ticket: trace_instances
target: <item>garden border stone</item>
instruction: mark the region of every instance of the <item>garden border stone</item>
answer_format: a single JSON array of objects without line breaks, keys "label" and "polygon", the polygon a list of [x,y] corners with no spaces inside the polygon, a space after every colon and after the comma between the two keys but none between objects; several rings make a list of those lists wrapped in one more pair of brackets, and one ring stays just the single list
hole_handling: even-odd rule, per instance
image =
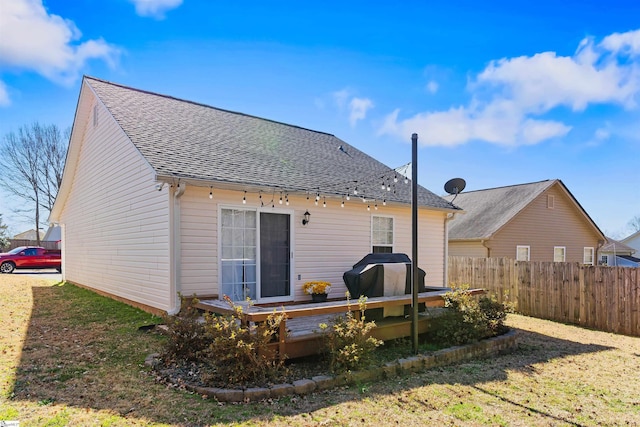
[{"label": "garden border stone", "polygon": [[[204,396],[213,397],[222,402],[240,402],[255,401],[280,397],[292,394],[304,395],[317,390],[325,390],[339,386],[378,380],[382,378],[389,378],[406,373],[444,366],[463,361],[513,351],[517,348],[517,338],[519,334],[517,329],[511,329],[505,334],[462,346],[456,346],[426,354],[414,356],[387,363],[382,366],[361,371],[355,371],[335,376],[323,375],[315,376],[310,379],[302,379],[295,381],[291,384],[278,384],[268,388],[229,389],[205,387],[186,384],[185,388],[190,391]],[[147,356],[144,363],[151,368],[158,367],[160,354],[155,353]]]}]

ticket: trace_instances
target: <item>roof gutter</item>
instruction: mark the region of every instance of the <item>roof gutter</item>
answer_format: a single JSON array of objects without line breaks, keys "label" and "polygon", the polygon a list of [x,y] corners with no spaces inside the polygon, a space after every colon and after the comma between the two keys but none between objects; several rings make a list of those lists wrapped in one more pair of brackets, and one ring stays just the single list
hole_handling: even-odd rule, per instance
[{"label": "roof gutter", "polygon": [[180,200],[186,189],[186,182],[179,182],[176,187],[170,187],[170,195],[173,191],[173,197],[170,201],[170,222],[171,224],[169,236],[170,248],[170,278],[169,301],[170,308],[167,312],[168,315],[174,315],[180,312],[181,306],[181,300],[180,296],[181,290],[181,234],[180,230],[181,220],[181,202]]}]

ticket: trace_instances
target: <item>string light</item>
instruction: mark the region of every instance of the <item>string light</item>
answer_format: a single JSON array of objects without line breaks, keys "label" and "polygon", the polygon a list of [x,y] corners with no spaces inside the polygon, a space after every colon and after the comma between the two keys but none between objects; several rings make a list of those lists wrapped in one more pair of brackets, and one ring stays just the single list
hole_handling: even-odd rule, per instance
[{"label": "string light", "polygon": [[246,195],[247,191],[245,189],[242,202],[244,204],[246,204]]},{"label": "string light", "polygon": [[210,199],[213,199],[212,187],[210,187],[210,191],[209,196]]},{"label": "string light", "polygon": [[386,199],[383,199],[383,206],[386,206]]},{"label": "string light", "polygon": [[280,192],[279,203],[281,206],[283,203],[282,192]]},{"label": "string light", "polygon": [[370,205],[367,206],[367,211],[368,211],[372,210],[370,209]]},{"label": "string light", "polygon": [[342,198],[341,204],[341,208],[344,208],[345,204],[344,199],[344,195]]},{"label": "string light", "polygon": [[262,197],[261,190],[259,193],[259,198],[261,206],[262,208],[264,205],[264,201],[263,203]]},{"label": "string light", "polygon": [[398,181],[398,177],[397,172],[394,177],[394,183],[397,183]]},{"label": "string light", "polygon": [[288,207],[289,205],[288,192],[287,194],[286,192],[285,197],[285,202]]},{"label": "string light", "polygon": [[326,202],[326,197],[323,197],[323,206],[325,209],[327,205]]},{"label": "string light", "polygon": [[408,177],[405,177],[404,182],[406,184],[408,184],[409,180],[408,181]]},{"label": "string light", "polygon": [[386,187],[385,183],[384,182],[383,180],[381,184],[381,188],[383,191]]},{"label": "string light", "polygon": [[374,209],[377,210],[378,210],[378,206],[377,201],[374,206]]}]

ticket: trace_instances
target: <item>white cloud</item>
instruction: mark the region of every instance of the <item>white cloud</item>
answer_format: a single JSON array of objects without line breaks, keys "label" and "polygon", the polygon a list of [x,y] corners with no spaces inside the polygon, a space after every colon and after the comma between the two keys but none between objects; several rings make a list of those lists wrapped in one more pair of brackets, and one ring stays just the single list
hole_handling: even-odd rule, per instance
[{"label": "white cloud", "polygon": [[373,101],[367,98],[362,98],[354,96],[351,90],[347,88],[333,92],[331,95],[336,105],[340,111],[348,111],[350,124],[353,128],[357,123],[357,121],[365,119],[368,111],[369,110],[374,107]]},{"label": "white cloud", "polygon": [[351,94],[349,90],[345,88],[339,91],[333,92],[332,95],[335,102],[339,109],[344,109]]},{"label": "white cloud", "polygon": [[356,125],[357,121],[365,118],[368,110],[374,107],[373,103],[370,99],[366,98],[359,98],[353,97],[349,104],[350,115],[349,116],[349,120],[352,127]]},{"label": "white cloud", "polygon": [[573,56],[559,56],[553,52],[546,52],[513,58],[505,58],[493,61],[467,84],[472,96],[468,105],[453,107],[445,111],[424,112],[398,121],[399,110],[395,111],[387,116],[380,133],[393,133],[406,137],[417,130],[420,134],[420,143],[432,145],[455,145],[474,140],[480,140],[503,145],[535,144],[548,139],[565,136],[571,129],[569,125],[543,117],[557,107],[564,107],[576,112],[582,111],[592,104],[616,104],[628,109],[635,108],[640,91],[640,57],[640,30],[626,33],[616,33],[604,38],[598,45],[590,37],[583,40]]},{"label": "white cloud", "polygon": [[596,130],[594,134],[594,138],[599,141],[602,141],[610,138],[611,134],[609,130],[604,128],[600,128]]},{"label": "white cloud", "polygon": [[460,145],[475,140],[481,140],[500,145],[516,145],[516,141],[523,146],[537,143],[549,138],[563,136],[569,132],[571,128],[559,122],[548,120],[525,119],[515,111],[494,105],[490,108],[476,111],[464,107],[452,108],[446,111],[422,113],[398,122],[399,109],[387,116],[379,133],[397,134],[407,140],[413,132],[418,133],[420,144],[425,145],[436,145],[451,146]]},{"label": "white cloud", "polygon": [[178,7],[181,5],[183,0],[129,0],[135,5],[136,13],[141,16],[148,17],[153,17],[157,19],[163,19],[165,15],[165,12]]},{"label": "white cloud", "polygon": [[49,79],[64,84],[71,84],[77,79],[86,62],[91,59],[102,59],[112,67],[118,59],[119,50],[101,39],[91,40],[78,44],[74,44],[82,35],[74,23],[57,15],[49,14],[44,7],[41,0],[13,0],[8,2],[3,1],[0,16],[0,26],[2,33],[0,40],[0,55],[5,69],[23,69],[35,71]]},{"label": "white cloud", "polygon": [[601,44],[603,48],[612,52],[616,53],[620,52],[631,55],[640,55],[640,30],[636,30],[624,33],[614,33],[604,38]]},{"label": "white cloud", "polygon": [[437,82],[433,80],[431,80],[427,83],[426,87],[427,91],[432,94],[434,94],[438,91],[439,87],[439,86]]},{"label": "white cloud", "polygon": [[6,106],[10,105],[10,100],[6,85],[3,81],[0,81],[0,106]]}]

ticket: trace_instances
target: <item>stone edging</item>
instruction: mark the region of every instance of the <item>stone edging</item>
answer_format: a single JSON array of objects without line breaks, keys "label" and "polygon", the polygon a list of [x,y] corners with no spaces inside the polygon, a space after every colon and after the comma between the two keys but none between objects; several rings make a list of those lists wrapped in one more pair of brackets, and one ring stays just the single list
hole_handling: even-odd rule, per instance
[{"label": "stone edging", "polygon": [[[291,384],[280,384],[265,388],[230,389],[198,386],[186,384],[185,388],[190,391],[210,397],[214,397],[221,402],[242,402],[255,401],[295,394],[301,395],[345,385],[382,379],[436,367],[444,366],[466,360],[485,357],[505,352],[514,351],[517,347],[517,330],[513,329],[502,335],[466,345],[453,347],[422,355],[418,355],[388,363],[382,366],[360,371],[355,371],[335,376],[322,375],[295,381]],[[145,361],[145,365],[153,367],[157,364],[158,353],[148,355]]]}]

